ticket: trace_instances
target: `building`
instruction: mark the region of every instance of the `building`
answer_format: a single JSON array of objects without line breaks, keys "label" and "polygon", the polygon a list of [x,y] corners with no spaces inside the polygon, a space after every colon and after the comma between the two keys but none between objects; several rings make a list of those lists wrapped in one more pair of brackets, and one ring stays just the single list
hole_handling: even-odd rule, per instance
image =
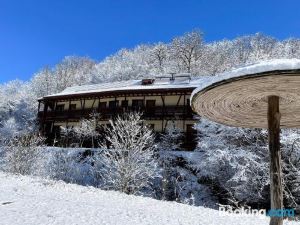
[{"label": "building", "polygon": [[100,113],[100,118],[98,123],[104,125],[109,124],[109,119],[113,119],[115,115],[137,110],[143,112],[143,120],[157,133],[163,133],[169,121],[173,121],[185,134],[184,145],[188,148],[193,145],[193,137],[195,132],[193,126],[197,119],[191,109],[190,104],[190,97],[192,92],[199,84],[200,80],[193,80],[187,75],[170,75],[172,76],[157,77],[153,79],[134,80],[100,84],[71,87],[66,89],[60,93],[44,97],[39,100],[39,110],[38,115],[41,131],[50,139],[59,133],[60,127],[76,126],[81,118],[88,118],[93,112]]}]

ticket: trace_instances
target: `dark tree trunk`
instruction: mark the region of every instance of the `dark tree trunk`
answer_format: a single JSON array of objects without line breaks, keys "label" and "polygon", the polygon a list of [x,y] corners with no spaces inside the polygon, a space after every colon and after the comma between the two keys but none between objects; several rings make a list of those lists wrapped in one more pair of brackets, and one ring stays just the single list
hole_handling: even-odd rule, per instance
[{"label": "dark tree trunk", "polygon": [[[280,141],[280,121],[279,100],[279,96],[268,96],[268,124],[269,140],[270,162],[270,183],[271,209],[283,209],[283,198],[282,177],[281,164]],[[283,217],[271,217],[270,225],[283,225]]]}]

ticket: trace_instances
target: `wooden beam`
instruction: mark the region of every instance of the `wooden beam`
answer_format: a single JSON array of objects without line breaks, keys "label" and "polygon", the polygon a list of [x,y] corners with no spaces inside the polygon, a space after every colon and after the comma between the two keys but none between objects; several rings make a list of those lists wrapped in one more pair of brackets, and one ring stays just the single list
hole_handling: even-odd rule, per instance
[{"label": "wooden beam", "polygon": [[92,105],[92,109],[93,109],[96,101],[96,98],[94,98]]},{"label": "wooden beam", "polygon": [[183,131],[185,131],[186,117],[186,112],[187,114],[186,107],[186,94],[184,94],[184,99],[183,100],[184,102],[183,107],[184,105],[183,114]]},{"label": "wooden beam", "polygon": [[100,104],[101,100],[100,99],[102,98],[98,97],[98,107],[97,112],[100,113]]},{"label": "wooden beam", "polygon": [[163,105],[162,118],[161,116],[162,126],[162,132],[164,132],[164,123],[165,109],[165,96],[161,95],[161,97]]},{"label": "wooden beam", "polygon": [[[270,163],[270,191],[271,205],[271,209],[278,210],[283,209],[283,198],[282,175],[281,163],[280,140],[280,117],[281,117],[279,109],[279,96],[268,96],[268,123],[269,141]],[[283,217],[271,217],[270,225],[283,225]]]},{"label": "wooden beam", "polygon": [[180,100],[181,100],[182,94],[181,94],[178,99],[177,104],[176,102],[176,106],[179,106]]}]

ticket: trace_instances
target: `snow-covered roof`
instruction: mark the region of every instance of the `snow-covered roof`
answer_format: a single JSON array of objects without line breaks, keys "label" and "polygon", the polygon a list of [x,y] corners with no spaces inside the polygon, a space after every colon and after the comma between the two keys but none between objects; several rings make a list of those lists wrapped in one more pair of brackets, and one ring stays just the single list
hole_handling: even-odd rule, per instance
[{"label": "snow-covered roof", "polygon": [[203,80],[208,79],[204,75],[203,77],[189,80],[189,79],[181,77],[175,78],[175,80],[170,80],[170,78],[155,78],[153,84],[142,85],[142,80],[132,80],[116,82],[96,84],[92,85],[75,86],[66,88],[65,90],[59,93],[51,95],[44,97],[56,97],[81,94],[98,93],[116,91],[128,91],[135,90],[170,89],[191,88],[195,88],[199,86]]},{"label": "snow-covered roof", "polygon": [[[201,82],[197,88],[192,92],[192,96],[191,99],[197,93],[211,85],[217,82],[225,81],[228,79],[239,77],[247,75],[262,73],[272,71],[276,71],[291,70],[300,69],[300,59],[272,59],[274,60],[261,61],[261,62],[245,66],[235,69],[231,71],[222,73],[215,76],[211,76]],[[191,103],[192,105],[192,100]]]}]

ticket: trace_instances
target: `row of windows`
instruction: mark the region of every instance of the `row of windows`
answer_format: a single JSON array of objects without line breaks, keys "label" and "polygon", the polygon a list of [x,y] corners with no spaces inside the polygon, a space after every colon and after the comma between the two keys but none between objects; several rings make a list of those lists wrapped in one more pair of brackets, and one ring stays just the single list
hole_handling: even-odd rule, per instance
[{"label": "row of windows", "polygon": [[[120,105],[120,101],[116,100],[114,100],[108,102],[108,107],[111,108],[115,108],[120,106],[126,108],[127,106],[128,108],[128,100],[122,100]],[[136,100],[132,100],[132,107],[144,107],[144,100],[142,99],[134,99]],[[146,100],[146,107],[149,108],[155,107],[156,100]],[[64,111],[65,109],[65,104],[58,104],[56,107],[56,111]],[[107,102],[99,102],[99,107],[100,109],[104,109],[107,108]],[[70,104],[69,106],[69,110],[75,110],[77,109],[77,105],[75,104]],[[187,99],[187,105],[189,105],[189,99]]]}]

